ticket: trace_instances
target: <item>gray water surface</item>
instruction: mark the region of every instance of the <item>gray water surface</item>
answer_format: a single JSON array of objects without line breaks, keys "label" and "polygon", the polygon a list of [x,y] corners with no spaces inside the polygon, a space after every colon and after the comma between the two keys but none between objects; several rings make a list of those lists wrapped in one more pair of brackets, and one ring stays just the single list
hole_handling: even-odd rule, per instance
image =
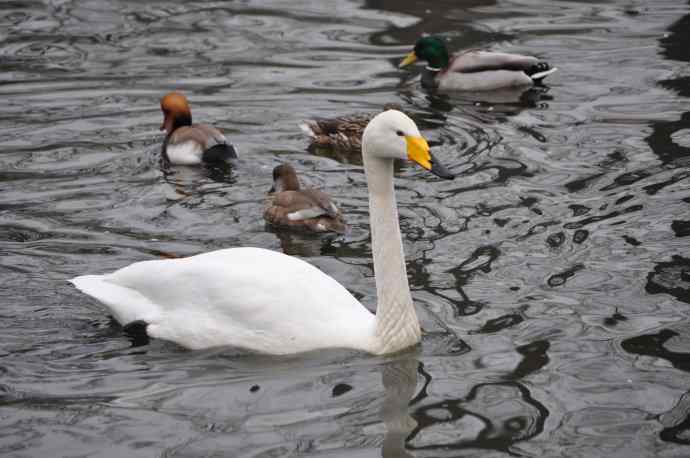
[{"label": "gray water surface", "polygon": [[[690,5],[679,0],[545,1],[235,1],[18,0],[0,2],[0,454],[10,457],[293,456],[348,457],[388,456],[443,457],[685,457],[690,455],[690,249]],[[373,310],[375,306],[366,188],[360,159],[309,148],[297,125],[305,119],[378,110],[386,102],[398,103],[415,118],[437,156],[459,177],[448,183],[408,164],[397,168],[398,201],[412,292],[425,333],[420,349],[384,359],[341,350],[278,358],[224,349],[191,352],[160,340],[135,348],[100,304],[75,290],[65,279],[85,273],[104,273],[140,260],[189,255],[223,247],[261,246],[305,258],[336,278]],[[397,63],[423,32],[444,33],[454,50],[476,47],[538,55],[560,68],[545,88],[523,94],[432,95],[419,87],[419,69],[397,70]],[[347,236],[311,236],[268,229],[260,216],[274,165],[292,161],[306,181],[329,192],[343,208],[353,229]],[[188,94],[196,121],[216,124],[236,143],[242,158],[232,170],[160,166],[159,97],[173,88]]]}]

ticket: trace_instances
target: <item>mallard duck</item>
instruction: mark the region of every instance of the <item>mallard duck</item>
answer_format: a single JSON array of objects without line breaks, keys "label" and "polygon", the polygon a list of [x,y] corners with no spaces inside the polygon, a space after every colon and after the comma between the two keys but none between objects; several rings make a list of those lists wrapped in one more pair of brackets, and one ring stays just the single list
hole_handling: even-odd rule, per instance
[{"label": "mallard duck", "polygon": [[[369,122],[378,112],[376,113],[358,113],[332,118],[325,118],[310,120],[300,125],[300,127],[311,139],[312,145],[332,148],[344,151],[361,152],[361,141],[363,132],[366,126]],[[384,104],[383,111],[391,109],[400,111],[400,105],[393,103]]]},{"label": "mallard duck", "polygon": [[376,116],[368,125],[363,135],[363,161],[368,188],[373,260],[378,300],[377,313],[373,314],[339,283],[316,267],[298,258],[262,248],[246,247],[223,249],[180,259],[152,260],[138,262],[111,273],[81,276],[70,280],[78,289],[105,304],[118,322],[141,329],[150,337],[168,340],[188,348],[195,349],[226,345],[271,354],[288,354],[328,348],[348,348],[375,354],[395,353],[420,342],[420,327],[409,288],[394,189],[393,163],[395,159],[410,160],[442,178],[454,178],[431,154],[427,143],[412,120],[401,112],[389,110]]},{"label": "mallard duck", "polygon": [[332,232],[343,233],[348,229],[343,220],[341,212],[328,195],[317,189],[301,189],[295,169],[289,164],[282,164],[273,169],[273,186],[270,190],[271,195],[263,217],[271,225],[295,228],[300,228],[316,232]]},{"label": "mallard duck", "polygon": [[465,51],[450,57],[444,41],[440,38],[435,36],[427,36],[419,39],[416,43],[413,51],[409,53],[399,65],[401,68],[420,60],[428,62],[422,77],[422,83],[425,87],[438,89],[442,91],[478,91],[531,86],[557,70],[551,67],[548,63],[531,56],[473,50]]},{"label": "mallard duck", "polygon": [[170,92],[161,99],[161,109],[165,118],[160,130],[165,130],[167,134],[162,149],[163,157],[170,163],[180,165],[193,165],[205,163],[219,163],[237,158],[236,149],[218,129],[204,124],[192,124],[192,117],[190,108],[186,97],[178,92]]}]

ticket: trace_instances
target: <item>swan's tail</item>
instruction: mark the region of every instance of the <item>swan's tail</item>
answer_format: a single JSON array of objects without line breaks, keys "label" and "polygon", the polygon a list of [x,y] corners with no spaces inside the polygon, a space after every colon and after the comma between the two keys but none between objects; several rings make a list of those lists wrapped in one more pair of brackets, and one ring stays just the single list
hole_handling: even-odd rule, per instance
[{"label": "swan's tail", "polygon": [[156,320],[159,314],[159,307],[139,292],[126,287],[115,284],[108,280],[108,275],[87,275],[74,278],[68,281],[73,284],[76,288],[107,306],[117,321],[124,325],[135,321],[140,320],[150,323]]}]

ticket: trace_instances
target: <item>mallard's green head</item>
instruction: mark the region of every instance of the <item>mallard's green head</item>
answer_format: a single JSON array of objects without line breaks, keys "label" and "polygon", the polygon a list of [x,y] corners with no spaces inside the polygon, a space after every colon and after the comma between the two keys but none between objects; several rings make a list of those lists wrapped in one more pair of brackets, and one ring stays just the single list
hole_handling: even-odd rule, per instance
[{"label": "mallard's green head", "polygon": [[440,69],[447,68],[449,61],[449,57],[445,42],[441,38],[434,36],[427,36],[419,39],[416,43],[413,51],[406,56],[399,66],[402,67],[410,64],[418,60],[427,61],[430,67]]}]

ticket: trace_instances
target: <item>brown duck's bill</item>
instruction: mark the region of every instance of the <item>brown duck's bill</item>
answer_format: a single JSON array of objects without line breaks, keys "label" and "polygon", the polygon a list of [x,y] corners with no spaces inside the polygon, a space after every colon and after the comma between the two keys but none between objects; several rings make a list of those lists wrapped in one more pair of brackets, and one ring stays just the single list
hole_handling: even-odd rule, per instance
[{"label": "brown duck's bill", "polygon": [[400,64],[399,63],[399,68],[401,68],[411,64],[417,61],[418,59],[414,51],[413,51],[406,55],[406,56]]}]

